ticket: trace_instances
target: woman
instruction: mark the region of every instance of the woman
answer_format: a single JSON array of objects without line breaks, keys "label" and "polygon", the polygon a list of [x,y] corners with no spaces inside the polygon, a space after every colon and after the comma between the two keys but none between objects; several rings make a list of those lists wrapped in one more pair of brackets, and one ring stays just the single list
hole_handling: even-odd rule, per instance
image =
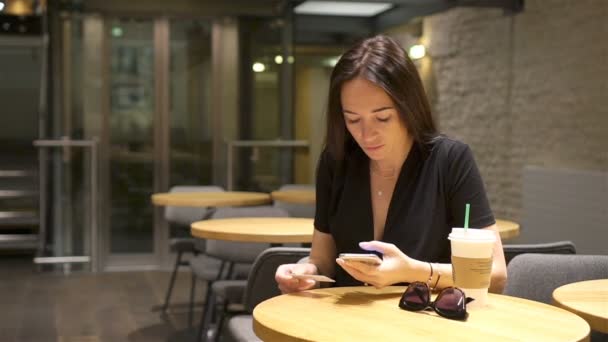
[{"label": "woman", "polygon": [[[414,65],[400,46],[388,36],[377,36],[365,40],[348,50],[336,65],[331,75],[327,116],[326,146],[321,156],[317,170],[315,227],[309,263],[280,265],[275,277],[283,293],[306,290],[318,286],[314,280],[295,279],[291,273],[320,274],[335,278],[337,287],[366,284],[381,287],[403,282],[423,281],[440,288],[453,285],[448,236],[452,227],[463,227],[466,202],[471,204],[470,226],[498,231],[471,151],[467,145],[438,134],[420,78]],[[496,233],[490,291],[502,292],[506,279],[506,267],[500,236]],[[338,253],[361,253],[368,251],[381,253],[384,259],[379,266],[337,259]]]}]

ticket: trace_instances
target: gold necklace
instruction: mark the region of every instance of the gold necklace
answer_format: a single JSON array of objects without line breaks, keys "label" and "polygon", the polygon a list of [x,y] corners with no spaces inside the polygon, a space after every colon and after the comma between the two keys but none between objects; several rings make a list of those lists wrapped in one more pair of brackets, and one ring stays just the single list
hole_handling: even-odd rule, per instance
[{"label": "gold necklace", "polygon": [[[384,170],[377,169],[373,167],[369,167],[372,173],[372,175],[376,175],[376,186],[379,187],[379,182],[392,180],[396,178],[396,170],[395,168]],[[381,197],[386,193],[381,189],[379,189],[374,191],[377,196]]]}]

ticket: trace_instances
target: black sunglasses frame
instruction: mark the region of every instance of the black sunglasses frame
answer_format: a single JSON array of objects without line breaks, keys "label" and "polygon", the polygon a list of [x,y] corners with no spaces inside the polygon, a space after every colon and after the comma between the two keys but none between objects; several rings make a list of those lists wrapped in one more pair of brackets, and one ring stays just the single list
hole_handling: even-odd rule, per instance
[{"label": "black sunglasses frame", "polygon": [[[399,308],[409,311],[422,311],[431,308],[439,315],[445,318],[457,320],[466,320],[468,316],[466,309],[466,305],[475,299],[466,296],[464,292],[460,289],[455,287],[448,287],[441,290],[437,296],[435,301],[431,301],[431,291],[427,283],[421,282],[415,282],[411,283],[406,283],[407,287],[399,302]],[[457,308],[457,310],[451,310],[447,311],[437,307],[436,303],[441,300],[446,291],[450,291],[452,290],[461,293],[463,298],[462,305]],[[407,302],[406,298],[410,290],[415,292],[418,298],[422,300],[422,303],[413,305]],[[419,286],[423,286],[426,292],[427,293],[419,293]]]}]

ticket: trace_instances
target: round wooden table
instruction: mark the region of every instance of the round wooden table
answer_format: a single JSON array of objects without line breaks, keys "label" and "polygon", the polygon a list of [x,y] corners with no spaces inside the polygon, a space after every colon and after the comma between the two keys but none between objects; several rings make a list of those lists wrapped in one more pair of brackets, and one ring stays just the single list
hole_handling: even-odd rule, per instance
[{"label": "round wooden table", "polygon": [[520,232],[520,226],[518,223],[511,221],[499,219],[496,219],[496,225],[498,226],[499,234],[501,238],[502,239],[506,239],[513,238],[518,236]]},{"label": "round wooden table", "polygon": [[273,200],[283,201],[283,202],[299,204],[315,204],[316,198],[315,196],[316,194],[314,190],[285,190],[283,191],[275,191],[271,192],[271,196]]},{"label": "round wooden table", "polygon": [[[275,191],[271,192],[271,199],[290,203],[303,204],[315,204],[316,199],[314,190],[286,190],[282,191]],[[496,223],[498,227],[499,233],[502,239],[510,239],[518,236],[520,232],[520,226],[518,223],[508,220],[496,219]]]},{"label": "round wooden table", "polygon": [[191,226],[191,234],[196,237],[210,239],[243,242],[287,243],[306,243],[311,242],[314,228],[313,223],[313,219],[307,218],[284,218],[274,217],[266,218],[256,217],[245,218],[215,219],[195,222]]},{"label": "round wooden table", "polygon": [[168,193],[158,193],[152,195],[152,201],[154,205],[161,206],[176,206],[199,207],[214,207],[237,206],[250,206],[267,204],[271,202],[271,198],[269,194],[265,193],[251,192],[244,192],[229,191],[225,192],[200,192]]},{"label": "round wooden table", "polygon": [[553,295],[553,300],[556,305],[575,313],[585,319],[593,329],[604,333],[608,333],[608,279],[583,281],[570,284],[564,285],[554,290]]},{"label": "round wooden table", "polygon": [[410,312],[399,308],[398,303],[405,287],[389,287],[382,289],[371,287],[338,287],[336,288],[319,289],[275,297],[260,303],[253,311],[253,328],[256,335],[264,341],[458,341],[550,341],[586,341],[591,330],[585,320],[570,312],[550,305],[509,296],[490,294],[487,307],[468,310],[469,316],[466,322],[447,319],[439,316],[433,311]]}]

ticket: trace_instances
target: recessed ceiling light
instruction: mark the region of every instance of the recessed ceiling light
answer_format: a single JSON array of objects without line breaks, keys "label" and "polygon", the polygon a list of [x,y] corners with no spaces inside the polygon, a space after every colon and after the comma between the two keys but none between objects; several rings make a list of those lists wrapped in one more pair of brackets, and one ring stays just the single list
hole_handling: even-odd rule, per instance
[{"label": "recessed ceiling light", "polygon": [[315,1],[306,1],[295,7],[294,11],[298,14],[323,15],[338,16],[348,16],[369,17],[374,16],[389,9],[393,6],[391,3],[369,2],[361,2]]}]

